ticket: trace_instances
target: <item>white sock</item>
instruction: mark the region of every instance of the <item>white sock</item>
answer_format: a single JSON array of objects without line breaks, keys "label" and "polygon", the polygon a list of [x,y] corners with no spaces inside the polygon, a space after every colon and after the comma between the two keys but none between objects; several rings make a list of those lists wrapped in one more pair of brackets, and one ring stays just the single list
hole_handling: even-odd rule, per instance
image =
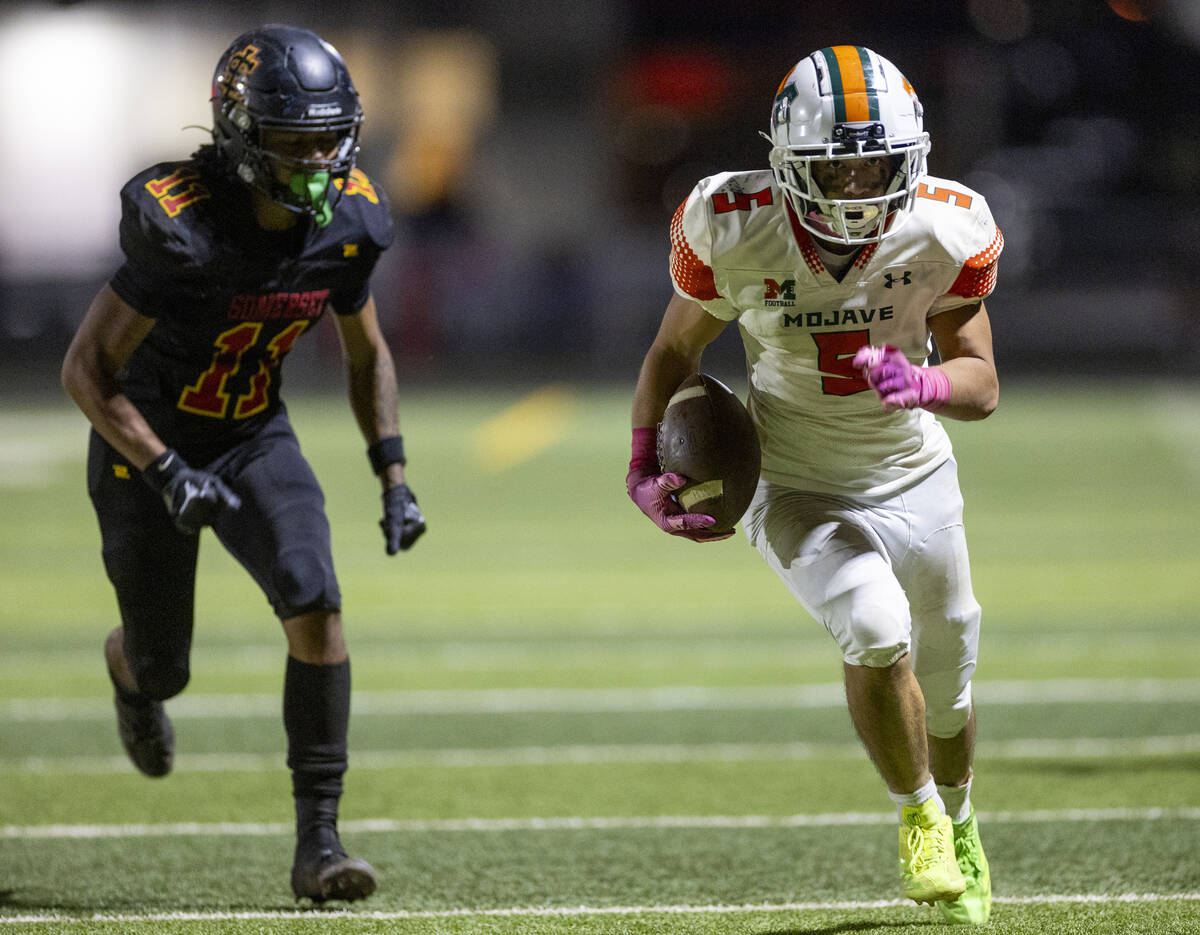
[{"label": "white sock", "polygon": [[894,793],[889,790],[888,794],[892,801],[902,810],[904,806],[916,807],[921,805],[928,800],[933,799],[936,803],[939,811],[945,813],[945,807],[939,795],[938,789],[932,777],[928,782],[918,789],[910,793]]},{"label": "white sock", "polygon": [[973,777],[969,777],[965,784],[958,786],[949,786],[937,785],[937,791],[945,806],[946,812],[954,823],[960,823],[968,818],[971,812],[970,791]]}]

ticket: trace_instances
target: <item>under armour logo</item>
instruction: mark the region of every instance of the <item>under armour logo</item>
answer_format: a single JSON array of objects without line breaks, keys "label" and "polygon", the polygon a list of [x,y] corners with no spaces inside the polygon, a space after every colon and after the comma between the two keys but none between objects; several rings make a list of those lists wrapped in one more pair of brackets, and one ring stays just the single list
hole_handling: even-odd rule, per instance
[{"label": "under armour logo", "polygon": [[884,274],[886,280],[884,284],[886,288],[891,289],[894,284],[898,283],[902,285],[911,285],[911,271],[906,270],[899,278],[890,273]]}]

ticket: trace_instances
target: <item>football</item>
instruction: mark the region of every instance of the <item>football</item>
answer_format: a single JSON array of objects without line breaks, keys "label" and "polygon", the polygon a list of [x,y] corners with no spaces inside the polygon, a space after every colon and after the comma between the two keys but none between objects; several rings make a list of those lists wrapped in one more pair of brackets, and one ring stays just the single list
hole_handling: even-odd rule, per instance
[{"label": "football", "polygon": [[690,376],[682,382],[671,397],[657,430],[657,447],[659,462],[664,473],[677,473],[689,478],[689,483],[674,494],[677,501],[687,512],[707,514],[715,518],[714,531],[727,531],[735,526],[750,503],[758,481],[761,467],[761,451],[756,431],[747,409],[730,389],[711,375],[700,373]]}]

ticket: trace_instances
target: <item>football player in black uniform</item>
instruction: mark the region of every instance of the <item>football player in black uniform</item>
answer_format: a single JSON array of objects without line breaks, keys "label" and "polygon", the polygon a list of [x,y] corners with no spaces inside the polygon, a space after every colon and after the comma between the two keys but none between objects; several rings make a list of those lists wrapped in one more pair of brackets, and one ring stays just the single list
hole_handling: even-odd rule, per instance
[{"label": "football player in black uniform", "polygon": [[335,826],[347,756],[350,674],[322,491],[299,447],[280,396],[282,359],[328,308],[335,314],[347,369],[351,407],[366,441],[371,468],[383,483],[383,533],[388,554],[412,547],[426,523],[407,484],[392,357],[380,331],[367,278],[394,234],[384,192],[355,166],[363,110],[343,60],[334,48],[306,29],[270,24],[238,37],[220,58],[213,81],[213,141],[185,161],[154,165],[123,187],[120,240],[125,262],[93,301],[65,357],[62,383],[92,424],[86,481],[100,524],[104,565],[116,592],[122,621],[104,645],[122,743],[137,768],[152,777],[171,770],[175,736],[162,703],[182,691],[188,680],[199,530],[206,525],[256,580],[282,623],[288,646],[283,704],[297,820],[297,840],[291,882],[297,898],[354,900],[372,894],[377,882],[370,864],[345,854]]}]

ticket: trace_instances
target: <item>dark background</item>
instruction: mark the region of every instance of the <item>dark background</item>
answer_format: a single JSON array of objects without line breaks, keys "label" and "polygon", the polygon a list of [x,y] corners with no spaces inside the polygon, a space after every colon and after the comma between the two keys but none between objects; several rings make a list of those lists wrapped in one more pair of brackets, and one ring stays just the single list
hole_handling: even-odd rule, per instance
[{"label": "dark background", "polygon": [[[7,3],[0,6],[4,197],[0,207],[0,394],[57,392],[58,363],[89,301],[116,266],[117,191],[126,178],[155,161],[187,155],[205,136],[186,123],[207,125],[211,68],[233,36],[260,23],[286,21],[314,29],[340,48],[363,97],[367,115],[361,166],[389,192],[401,237],[376,270],[375,292],[403,382],[583,380],[631,385],[670,293],[667,227],[674,209],[698,179],[713,172],[766,166],[767,143],[760,137],[777,83],[797,60],[824,44],[867,44],[896,63],[918,90],[932,137],[931,174],[962,181],[986,195],[1006,240],[997,291],[989,303],[1001,376],[1054,378],[1102,372],[1192,378],[1200,361],[1200,259],[1200,4],[1193,0],[934,0],[922,3],[611,0],[498,0],[341,3]],[[335,335],[325,325],[292,355],[330,360],[330,366],[288,366],[289,385],[340,381]],[[732,328],[705,359],[712,370],[740,374],[740,351]]]}]

